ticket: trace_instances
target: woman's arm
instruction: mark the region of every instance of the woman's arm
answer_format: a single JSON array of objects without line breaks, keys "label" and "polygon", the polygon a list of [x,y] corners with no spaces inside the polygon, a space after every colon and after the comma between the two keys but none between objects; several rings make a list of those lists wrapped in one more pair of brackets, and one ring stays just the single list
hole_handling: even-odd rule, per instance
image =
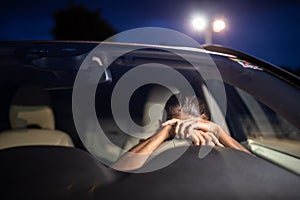
[{"label": "woman's arm", "polygon": [[144,164],[151,154],[153,152],[158,148],[160,144],[161,144],[170,137],[170,131],[172,127],[171,125],[167,125],[167,126],[162,127],[162,129],[156,134],[143,141],[131,149],[119,158],[117,162],[112,166],[115,169],[124,171],[128,171],[140,168]]},{"label": "woman's arm", "polygon": [[243,146],[228,134],[217,124],[214,123],[210,121],[204,120],[199,120],[199,122],[203,125],[198,127],[201,128],[211,132],[215,134],[218,138],[221,143],[226,147],[228,147],[236,149],[250,154],[253,154],[249,151]]},{"label": "woman's arm", "polygon": [[142,167],[151,154],[165,141],[169,138],[175,136],[182,139],[188,138],[188,139],[192,140],[195,145],[209,145],[224,146],[233,148],[251,154],[247,149],[240,144],[230,136],[218,125],[210,121],[205,120],[203,119],[195,119],[183,120],[173,119],[168,121],[164,123],[162,129],[156,134],[143,141],[131,149],[119,158],[118,160],[112,167],[118,170],[127,171],[134,170]]},{"label": "woman's arm", "polygon": [[233,148],[238,150],[243,151],[250,154],[253,154],[249,151],[243,146],[229,135],[220,127],[220,131],[221,131],[219,139],[222,144],[224,144],[224,146]]},{"label": "woman's arm", "polygon": [[[183,138],[181,139],[188,138],[193,139],[193,142],[197,145],[208,145],[212,142],[211,141],[215,144],[213,145],[222,146],[217,142],[220,141],[224,146],[229,147],[246,152],[247,153],[251,154],[248,150],[239,143],[229,135],[218,125],[210,121],[200,118],[190,118],[192,119],[184,120],[171,120],[164,123],[163,122],[163,126],[166,125],[175,125],[175,134],[177,138]],[[200,133],[196,131],[197,132],[194,131],[199,129]],[[214,141],[216,140],[216,137],[218,141]],[[196,134],[192,134],[192,133],[196,133]]]}]

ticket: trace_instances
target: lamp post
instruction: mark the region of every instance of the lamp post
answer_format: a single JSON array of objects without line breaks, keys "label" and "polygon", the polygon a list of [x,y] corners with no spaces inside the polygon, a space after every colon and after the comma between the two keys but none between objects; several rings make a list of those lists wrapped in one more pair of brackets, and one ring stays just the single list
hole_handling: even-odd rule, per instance
[{"label": "lamp post", "polygon": [[210,26],[208,26],[205,31],[205,44],[212,44],[212,32],[213,34],[212,27]]},{"label": "lamp post", "polygon": [[206,22],[203,18],[197,17],[199,18],[195,18],[192,22],[194,28],[198,31],[204,31],[205,35],[205,44],[212,44],[212,36],[213,32],[217,32],[217,33],[222,31],[225,29],[226,25],[224,21],[220,19],[213,21],[213,23],[211,23],[211,21]]}]

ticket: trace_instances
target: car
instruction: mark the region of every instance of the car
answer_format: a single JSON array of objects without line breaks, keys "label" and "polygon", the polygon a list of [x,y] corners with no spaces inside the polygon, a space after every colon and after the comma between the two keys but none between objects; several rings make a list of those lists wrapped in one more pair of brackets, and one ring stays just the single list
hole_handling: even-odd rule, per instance
[{"label": "car", "polygon": [[[0,127],[1,193],[2,199],[26,198],[35,199],[170,199],[284,199],[300,199],[300,178],[300,91],[300,78],[282,69],[247,54],[225,47],[214,45],[209,45],[197,48],[191,47],[111,42],[51,41],[17,41],[0,43],[0,64],[1,98]],[[146,138],[155,132],[164,119],[163,110],[165,102],[172,95],[180,92],[195,95],[206,101],[211,120],[217,123],[236,140],[254,154],[252,155],[230,148],[202,146],[194,146],[176,139],[168,141],[158,149],[142,168],[134,171],[120,171],[113,169],[112,165],[126,152],[138,143],[141,138]]]}]

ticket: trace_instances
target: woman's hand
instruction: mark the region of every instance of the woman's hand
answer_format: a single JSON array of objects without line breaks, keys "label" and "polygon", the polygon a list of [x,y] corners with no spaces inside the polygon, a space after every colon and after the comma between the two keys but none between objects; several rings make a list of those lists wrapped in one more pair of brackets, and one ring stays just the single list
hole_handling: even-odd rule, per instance
[{"label": "woman's hand", "polygon": [[172,125],[174,130],[175,137],[180,138],[188,138],[192,140],[196,145],[209,145],[210,140],[217,146],[224,146],[233,148],[251,154],[247,149],[234,139],[222,129],[219,125],[207,120],[200,118],[191,118],[187,120],[182,120],[174,119],[167,121],[161,125],[163,126]]},{"label": "woman's hand", "polygon": [[220,127],[212,122],[204,120],[197,118],[190,118],[192,119],[185,120],[173,119],[169,120],[162,124],[162,126],[172,125],[173,127],[172,131],[175,132],[170,134],[173,135],[177,138],[186,139],[186,138],[191,140],[196,145],[205,145],[218,146],[225,147],[219,142],[218,138],[220,130]]}]

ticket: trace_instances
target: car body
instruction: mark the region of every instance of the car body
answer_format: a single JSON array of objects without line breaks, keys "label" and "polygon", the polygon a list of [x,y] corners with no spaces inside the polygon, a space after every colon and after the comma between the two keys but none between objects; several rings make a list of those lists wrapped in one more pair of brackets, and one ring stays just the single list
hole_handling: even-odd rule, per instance
[{"label": "car body", "polygon": [[[22,42],[1,42],[0,47],[0,77],[2,91],[0,127],[2,132],[10,129],[9,112],[12,96],[19,86],[29,84],[41,85],[50,93],[57,128],[67,133],[73,141],[74,147],[63,147],[56,145],[30,145],[5,148],[0,151],[2,193],[7,197],[93,199],[101,198],[110,199],[163,199],[167,198],[180,199],[197,199],[202,197],[206,199],[218,199],[222,197],[227,199],[280,199],[284,198],[299,199],[300,179],[300,105],[300,78],[275,66],[243,53],[223,47],[211,45],[200,48],[111,42],[99,43],[95,42],[41,41],[27,41]],[[153,73],[165,80],[172,79],[169,74],[158,73],[166,65],[183,75],[197,95],[204,99],[208,106],[212,121],[223,123],[222,127],[234,138],[250,150],[256,157],[228,148],[214,148],[201,160],[198,155],[199,147],[191,146],[187,149],[179,143],[165,149],[160,149],[156,156],[143,167],[146,171],[154,166],[177,149],[182,149],[184,153],[172,163],[160,169],[145,173],[118,172],[108,167],[117,160],[124,151],[132,147],[138,142],[136,138],[128,136],[115,120],[111,105],[114,90],[125,74],[139,66],[160,63],[153,68]],[[82,135],[74,116],[74,92],[79,72],[85,72],[86,80],[84,87],[96,86],[94,106],[99,123],[112,144],[108,145],[98,140],[97,133]],[[149,124],[149,110],[153,104],[163,106],[165,102],[162,98],[171,94],[170,89],[154,82],[139,86],[131,95],[128,106],[130,115],[134,122],[142,126]],[[101,63],[109,66],[102,69],[103,73],[96,80],[88,77],[95,75],[81,66],[100,45],[108,52],[98,52],[98,65],[89,67],[101,67]],[[91,122],[83,107],[78,113],[82,113],[79,124],[85,126]],[[225,98],[214,90],[211,88],[223,88]],[[217,70],[219,79],[215,79],[211,72],[212,67]],[[189,61],[196,63],[203,71],[198,71]],[[138,82],[140,77],[135,77],[130,82]],[[129,123],[127,118],[122,119],[123,124]],[[93,131],[93,125],[89,125],[87,129]],[[158,127],[159,119],[154,123]],[[125,150],[120,151],[116,146]]]}]

